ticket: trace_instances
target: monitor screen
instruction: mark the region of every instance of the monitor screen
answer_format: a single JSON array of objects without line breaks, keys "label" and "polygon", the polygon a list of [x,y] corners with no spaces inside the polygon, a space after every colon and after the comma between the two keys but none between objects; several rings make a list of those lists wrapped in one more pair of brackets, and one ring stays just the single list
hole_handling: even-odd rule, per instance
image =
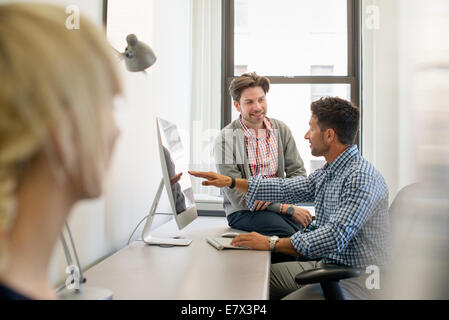
[{"label": "monitor screen", "polygon": [[190,175],[188,173],[188,164],[185,152],[177,126],[170,122],[158,117],[157,122],[161,164],[164,182],[179,230],[183,228],[197,217],[197,214]]}]

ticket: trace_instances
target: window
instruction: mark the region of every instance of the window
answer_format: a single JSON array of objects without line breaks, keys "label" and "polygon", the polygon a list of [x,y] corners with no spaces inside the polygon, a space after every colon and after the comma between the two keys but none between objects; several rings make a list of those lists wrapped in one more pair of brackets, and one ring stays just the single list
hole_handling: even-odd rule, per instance
[{"label": "window", "polygon": [[235,75],[237,75],[238,76],[248,72],[248,66],[246,65],[235,65]]},{"label": "window", "polygon": [[[322,97],[328,96],[332,96],[333,95],[332,84],[315,84],[311,85],[311,102],[315,101],[321,98]],[[318,76],[333,75],[334,71],[334,66],[322,66],[313,65],[311,68],[310,74],[313,76]]]},{"label": "window", "polygon": [[308,143],[303,137],[308,128],[308,122],[310,118],[310,103],[324,96],[337,96],[347,99],[359,106],[359,6],[356,0],[223,0],[222,75],[222,127],[231,122],[238,114],[233,107],[228,88],[232,79],[246,72],[256,72],[260,75],[267,76],[271,82],[271,88],[267,96],[268,108],[268,115],[286,123],[294,135],[299,152],[305,163],[306,171],[310,173],[324,164],[323,158],[316,158],[311,155]]},{"label": "window", "polygon": [[235,32],[245,32],[248,27],[248,1],[246,0],[236,0],[235,4],[236,8],[235,13]]}]

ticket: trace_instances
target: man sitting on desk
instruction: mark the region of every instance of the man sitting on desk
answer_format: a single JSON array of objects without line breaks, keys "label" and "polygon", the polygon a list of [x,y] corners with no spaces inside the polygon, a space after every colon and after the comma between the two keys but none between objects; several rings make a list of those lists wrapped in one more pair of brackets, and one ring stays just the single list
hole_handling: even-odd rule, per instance
[{"label": "man sitting on desk", "polygon": [[[318,285],[309,285],[302,287],[294,282],[296,274],[309,269],[315,268],[317,264],[334,264],[360,268],[375,265],[382,271],[390,259],[390,232],[388,220],[388,188],[381,174],[368,162],[360,156],[357,146],[353,144],[359,125],[359,109],[347,101],[339,98],[324,98],[311,104],[312,115],[309,123],[310,129],[304,136],[310,143],[313,156],[324,156],[328,164],[307,177],[297,177],[290,179],[264,179],[259,175],[248,180],[225,176],[210,172],[190,172],[195,176],[208,179],[202,184],[235,189],[247,194],[246,200],[250,208],[254,208],[255,199],[288,203],[307,201],[314,201],[316,209],[316,230],[311,228],[305,232],[299,231],[289,238],[267,237],[254,232],[236,237],[231,244],[237,246],[245,246],[260,250],[273,250],[310,259],[322,258],[321,262],[287,262],[271,265],[270,296],[274,299],[288,295],[289,299],[319,298],[322,293]],[[347,299],[370,299],[375,292],[366,288],[366,275],[363,271],[361,277],[344,280],[339,282]]]},{"label": "man sitting on desk", "polygon": [[[216,140],[214,151],[217,169],[220,174],[246,179],[259,174],[264,178],[276,177],[287,178],[306,175],[303,162],[297,150],[295,142],[290,130],[283,122],[266,116],[267,112],[267,102],[266,97],[270,84],[267,78],[259,76],[255,73],[243,75],[233,80],[229,89],[235,107],[240,114],[239,118],[224,128]],[[290,236],[310,223],[312,217],[308,211],[302,208],[263,201],[256,201],[250,211],[246,203],[244,194],[233,189],[224,189],[224,207],[228,222],[230,227],[247,231],[256,231],[266,235]]]}]

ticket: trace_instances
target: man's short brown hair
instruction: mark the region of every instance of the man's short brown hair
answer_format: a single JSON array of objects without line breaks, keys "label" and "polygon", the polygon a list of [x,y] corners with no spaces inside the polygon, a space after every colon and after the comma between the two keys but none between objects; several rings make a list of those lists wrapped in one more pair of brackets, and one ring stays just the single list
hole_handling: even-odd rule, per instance
[{"label": "man's short brown hair", "polygon": [[230,85],[229,91],[234,101],[239,102],[243,91],[248,88],[260,86],[263,90],[265,94],[269,91],[270,83],[269,79],[263,76],[259,76],[254,72],[252,73],[246,73],[233,80]]},{"label": "man's short brown hair", "polygon": [[353,145],[359,126],[360,113],[359,108],[355,106],[349,101],[336,97],[325,97],[313,102],[311,106],[312,115],[317,118],[317,122],[322,132],[323,131],[332,128],[338,137],[340,142],[345,145]]}]

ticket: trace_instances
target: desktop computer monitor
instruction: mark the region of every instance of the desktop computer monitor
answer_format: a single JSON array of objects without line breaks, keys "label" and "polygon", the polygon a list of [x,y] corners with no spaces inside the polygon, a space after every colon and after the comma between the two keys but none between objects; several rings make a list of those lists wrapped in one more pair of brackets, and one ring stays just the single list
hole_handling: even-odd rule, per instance
[{"label": "desktop computer monitor", "polygon": [[197,217],[197,211],[195,203],[190,175],[188,173],[188,164],[185,153],[178,130],[175,124],[162,119],[158,117],[157,121],[160,158],[164,182],[177,225],[180,231]]},{"label": "desktop computer monitor", "polygon": [[156,118],[160,159],[162,171],[162,180],[157,193],[143,232],[142,237],[146,243],[151,244],[186,245],[190,244],[191,240],[182,238],[178,239],[168,238],[154,238],[149,233],[153,215],[157,215],[156,210],[157,204],[159,200],[163,185],[165,186],[174,217],[179,230],[181,230],[190,223],[198,216],[195,202],[193,194],[192,184],[188,172],[188,163],[186,157],[185,150],[182,144],[181,137],[176,125],[164,119]]}]

